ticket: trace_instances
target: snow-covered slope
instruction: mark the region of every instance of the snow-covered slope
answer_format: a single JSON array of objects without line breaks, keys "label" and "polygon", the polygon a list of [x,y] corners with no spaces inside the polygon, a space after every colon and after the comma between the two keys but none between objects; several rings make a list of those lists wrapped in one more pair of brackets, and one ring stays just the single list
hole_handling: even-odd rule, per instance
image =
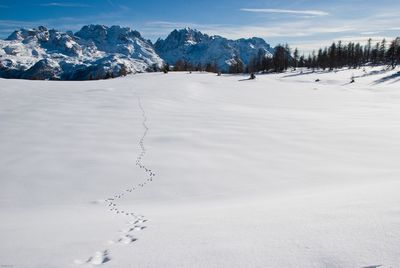
[{"label": "snow-covered slope", "polygon": [[186,28],[179,30],[173,30],[165,40],[159,39],[154,45],[157,53],[168,63],[173,65],[179,60],[184,60],[195,66],[199,64],[203,65],[210,64],[216,64],[221,71],[228,71],[230,65],[238,57],[246,66],[251,57],[257,56],[259,52],[268,56],[272,56],[273,50],[263,39],[258,38],[231,40],[218,36],[210,36],[194,29]]},{"label": "snow-covered slope", "polygon": [[[398,267],[400,260],[400,169],[399,165],[400,145],[400,69],[386,72],[367,68],[365,70],[343,70],[336,72],[312,72],[259,75],[256,80],[239,81],[246,77],[239,76],[191,73],[149,73],[108,80],[79,82],[51,81],[0,80],[0,258],[2,266],[31,268],[36,267],[89,267],[93,264],[104,263],[102,267],[233,267],[341,267]],[[155,174],[154,180],[149,181],[150,172]],[[348,83],[353,75],[356,83]],[[133,221],[131,213],[139,218]]]},{"label": "snow-covered slope", "polygon": [[89,25],[83,27],[80,31],[74,34],[70,32],[66,33],[48,29],[42,26],[35,29],[22,29],[14,32],[5,40],[0,40],[0,77],[10,78],[41,79],[84,80],[115,77],[129,73],[143,72],[160,68],[163,63],[162,59],[156,54],[150,42],[142,38],[139,32],[117,26]]}]

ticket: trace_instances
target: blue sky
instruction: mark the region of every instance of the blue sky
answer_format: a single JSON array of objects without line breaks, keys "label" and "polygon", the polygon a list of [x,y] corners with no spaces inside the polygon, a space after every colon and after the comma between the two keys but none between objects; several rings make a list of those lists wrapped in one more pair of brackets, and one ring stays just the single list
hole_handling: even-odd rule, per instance
[{"label": "blue sky", "polygon": [[335,40],[364,42],[371,36],[375,41],[384,37],[389,39],[400,35],[400,0],[288,0],[284,1],[276,0],[202,0],[198,1],[182,0],[166,1],[144,0],[140,1],[114,0],[59,1],[55,0],[0,0],[0,37],[4,38],[14,30],[23,27],[35,27],[41,25],[62,30],[77,30],[84,25],[96,23],[108,25],[117,25],[128,26],[141,32],[144,37],[154,41],[159,37],[165,37],[172,29],[187,27],[195,28],[209,34],[216,34],[231,38],[249,37],[256,36],[264,38],[269,44],[288,43],[293,47],[299,47],[303,52],[308,52],[313,48],[327,45]]}]

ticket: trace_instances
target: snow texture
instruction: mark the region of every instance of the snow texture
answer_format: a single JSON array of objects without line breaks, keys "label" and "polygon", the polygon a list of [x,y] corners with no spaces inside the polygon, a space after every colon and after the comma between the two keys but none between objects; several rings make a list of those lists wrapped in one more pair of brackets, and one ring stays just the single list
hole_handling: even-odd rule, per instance
[{"label": "snow texture", "polygon": [[397,267],[399,263],[400,216],[399,201],[400,109],[399,70],[384,70],[380,67],[332,72],[311,72],[306,70],[279,74],[258,75],[255,80],[243,80],[243,76],[196,73],[146,73],[108,80],[90,81],[37,81],[0,79],[0,214],[0,258],[2,266],[31,268],[38,267],[227,267]]}]

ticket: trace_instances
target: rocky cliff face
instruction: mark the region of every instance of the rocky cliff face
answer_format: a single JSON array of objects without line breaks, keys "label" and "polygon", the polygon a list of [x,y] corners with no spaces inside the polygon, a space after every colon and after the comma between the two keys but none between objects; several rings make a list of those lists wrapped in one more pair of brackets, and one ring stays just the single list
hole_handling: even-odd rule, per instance
[{"label": "rocky cliff face", "polygon": [[159,39],[155,44],[155,51],[168,63],[173,65],[179,60],[183,60],[195,66],[198,65],[214,64],[222,71],[228,71],[230,65],[239,59],[247,66],[250,59],[261,53],[267,56],[272,56],[273,52],[273,48],[262,39],[258,38],[230,40],[220,36],[211,36],[189,28],[180,30],[173,30],[165,40]]}]

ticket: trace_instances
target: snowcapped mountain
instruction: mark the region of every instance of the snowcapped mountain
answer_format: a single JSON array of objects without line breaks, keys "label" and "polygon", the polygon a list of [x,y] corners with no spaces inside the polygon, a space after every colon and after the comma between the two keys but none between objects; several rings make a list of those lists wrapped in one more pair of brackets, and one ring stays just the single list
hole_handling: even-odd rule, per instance
[{"label": "snowcapped mountain", "polygon": [[129,73],[151,71],[162,67],[163,61],[154,50],[151,42],[142,38],[139,32],[118,26],[88,25],[76,33],[50,30],[42,26],[35,29],[23,29],[15,31],[5,40],[0,40],[0,77],[13,78],[36,79],[88,80],[115,77]]},{"label": "snowcapped mountain", "polygon": [[172,31],[165,40],[158,39],[154,46],[157,53],[168,63],[173,65],[179,60],[183,60],[195,66],[199,64],[204,65],[211,63],[216,65],[222,71],[228,71],[230,65],[239,59],[246,65],[252,57],[262,53],[266,56],[272,56],[274,50],[263,39],[254,37],[249,39],[230,40],[220,36],[211,36],[204,34],[197,30],[186,28]]},{"label": "snowcapped mountain", "polygon": [[174,31],[164,40],[159,39],[154,45],[149,41],[144,39],[139,32],[119,26],[87,25],[76,33],[59,31],[41,26],[34,29],[22,29],[15,31],[5,40],[0,40],[0,77],[9,78],[67,80],[82,80],[101,79],[120,76],[124,74],[159,70],[165,62],[173,65],[179,60],[183,60],[195,66],[199,65],[214,64],[222,71],[229,71],[229,66],[240,60],[246,66],[250,59],[260,53],[270,57],[274,50],[261,38],[231,40],[218,36],[211,36],[189,28]]}]

